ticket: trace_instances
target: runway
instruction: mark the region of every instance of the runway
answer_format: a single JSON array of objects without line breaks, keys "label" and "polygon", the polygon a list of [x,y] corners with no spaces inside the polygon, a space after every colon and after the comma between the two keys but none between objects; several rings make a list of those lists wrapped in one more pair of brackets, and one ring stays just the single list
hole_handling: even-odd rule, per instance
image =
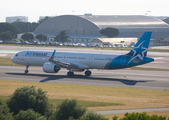
[{"label": "runway", "polygon": [[148,89],[165,90],[169,90],[169,78],[168,71],[152,71],[132,70],[124,70],[126,69],[118,70],[103,70],[105,71],[99,70],[92,70],[92,74],[90,77],[86,77],[83,72],[75,72],[75,76],[71,77],[67,77],[67,71],[66,69],[62,69],[57,73],[53,74],[45,73],[43,72],[42,67],[29,67],[29,71],[31,71],[27,74],[24,74],[25,67],[21,66],[0,66],[0,79],[5,80],[19,80],[23,81],[42,82],[58,83],[73,84],[91,85],[98,86],[105,86],[120,87],[139,88]]}]

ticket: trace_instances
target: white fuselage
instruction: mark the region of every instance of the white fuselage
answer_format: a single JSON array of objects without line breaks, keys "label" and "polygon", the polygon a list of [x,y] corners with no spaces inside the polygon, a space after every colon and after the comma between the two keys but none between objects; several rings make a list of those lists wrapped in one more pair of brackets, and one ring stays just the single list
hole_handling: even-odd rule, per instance
[{"label": "white fuselage", "polygon": [[56,49],[52,52],[48,51],[22,51],[18,53],[13,57],[11,58],[12,62],[23,65],[26,65],[26,68],[25,73],[28,73],[28,67],[32,65],[35,66],[42,66],[44,72],[49,73],[57,73],[60,69],[61,68],[66,68],[70,71],[66,74],[69,76],[73,76],[74,75],[73,71],[82,71],[86,70],[85,73],[86,77],[91,75],[91,71],[88,69],[122,69],[144,64],[154,61],[154,59],[152,58],[146,57],[149,44],[152,32],[145,32],[139,40],[135,45],[130,52],[124,55],[105,54],[89,53],[85,53],[65,52],[56,52]]},{"label": "white fuselage", "polygon": [[[113,59],[120,55],[108,54],[88,53],[84,53],[66,52],[56,52],[54,56],[54,60],[70,63],[77,63],[89,66],[89,69],[104,69],[106,64]],[[36,66],[43,66],[43,64],[49,61],[49,59],[53,52],[49,51],[20,51],[17,56],[15,54],[15,56],[11,58],[12,62],[16,63],[17,64],[25,65]]]}]

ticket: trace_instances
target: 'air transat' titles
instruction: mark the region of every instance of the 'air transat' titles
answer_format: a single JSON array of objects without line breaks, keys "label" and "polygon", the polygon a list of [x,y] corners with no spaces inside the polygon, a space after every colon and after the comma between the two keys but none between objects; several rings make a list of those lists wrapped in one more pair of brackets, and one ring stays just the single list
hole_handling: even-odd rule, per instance
[{"label": "'air transat' titles", "polygon": [[47,57],[47,53],[40,53],[32,52],[28,52],[24,55],[26,56],[39,57]]}]

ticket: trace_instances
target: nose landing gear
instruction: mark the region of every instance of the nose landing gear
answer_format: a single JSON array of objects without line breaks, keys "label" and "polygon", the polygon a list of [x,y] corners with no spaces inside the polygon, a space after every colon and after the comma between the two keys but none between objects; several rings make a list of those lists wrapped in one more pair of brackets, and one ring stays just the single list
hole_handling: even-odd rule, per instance
[{"label": "nose landing gear", "polygon": [[28,70],[29,65],[26,65],[26,70],[24,71],[26,75],[29,71]]}]

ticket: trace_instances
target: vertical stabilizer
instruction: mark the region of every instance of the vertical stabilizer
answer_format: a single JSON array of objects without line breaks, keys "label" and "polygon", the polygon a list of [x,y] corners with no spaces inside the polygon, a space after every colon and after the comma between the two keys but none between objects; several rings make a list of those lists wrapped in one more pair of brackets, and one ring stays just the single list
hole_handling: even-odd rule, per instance
[{"label": "vertical stabilizer", "polygon": [[132,58],[135,57],[139,57],[141,59],[144,57],[146,57],[148,48],[149,46],[151,36],[152,32],[145,32],[136,44],[132,49],[127,55],[131,56]]}]

